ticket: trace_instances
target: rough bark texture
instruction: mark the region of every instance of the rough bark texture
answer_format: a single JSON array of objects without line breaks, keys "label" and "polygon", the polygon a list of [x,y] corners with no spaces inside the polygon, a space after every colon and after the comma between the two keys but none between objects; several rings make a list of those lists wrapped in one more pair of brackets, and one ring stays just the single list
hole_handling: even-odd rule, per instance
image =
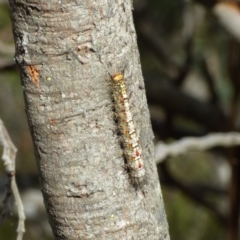
[{"label": "rough bark texture", "polygon": [[[36,0],[9,0],[11,7],[16,48],[16,60],[21,70],[21,78],[26,104],[26,109],[35,149],[35,153],[46,207],[51,225],[56,239],[98,239],[137,239],[162,240],[169,239],[168,229],[158,177],[154,161],[153,136],[151,128],[139,58],[132,16],[131,2],[122,0],[95,1],[81,0],[70,1]],[[130,96],[130,105],[134,120],[139,131],[146,171],[144,184],[136,188],[130,183],[129,175],[124,167],[124,161],[116,123],[114,119],[113,103],[111,95],[111,80],[110,75],[123,71],[126,80],[127,90]]]}]

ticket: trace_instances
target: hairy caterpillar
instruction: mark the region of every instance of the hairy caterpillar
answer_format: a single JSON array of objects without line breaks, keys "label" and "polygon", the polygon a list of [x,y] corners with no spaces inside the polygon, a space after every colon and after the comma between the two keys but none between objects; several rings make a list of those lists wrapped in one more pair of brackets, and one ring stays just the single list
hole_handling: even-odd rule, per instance
[{"label": "hairy caterpillar", "polygon": [[125,82],[123,74],[114,74],[112,78],[113,91],[112,92],[118,124],[118,127],[121,134],[123,146],[124,155],[126,159],[127,163],[127,167],[130,173],[131,177],[137,180],[142,180],[145,174],[145,171],[143,165],[143,161],[141,155],[141,148],[139,142],[139,138],[136,133],[136,129],[135,127],[130,109],[128,96],[126,90]]}]

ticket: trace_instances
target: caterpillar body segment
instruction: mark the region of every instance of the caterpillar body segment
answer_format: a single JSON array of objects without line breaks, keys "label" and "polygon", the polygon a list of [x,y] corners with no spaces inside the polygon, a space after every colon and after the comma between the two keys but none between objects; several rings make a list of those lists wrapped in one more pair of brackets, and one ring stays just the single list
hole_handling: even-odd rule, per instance
[{"label": "caterpillar body segment", "polygon": [[133,117],[130,109],[129,100],[127,92],[124,78],[123,74],[115,74],[112,78],[112,87],[113,91],[112,91],[115,108],[116,115],[117,117],[118,127],[121,134],[123,146],[124,155],[126,159],[128,169],[130,173],[131,177],[138,181],[140,181],[144,178],[145,172],[143,161],[141,154],[141,147],[139,142],[139,138],[136,133],[136,127],[133,121]]}]

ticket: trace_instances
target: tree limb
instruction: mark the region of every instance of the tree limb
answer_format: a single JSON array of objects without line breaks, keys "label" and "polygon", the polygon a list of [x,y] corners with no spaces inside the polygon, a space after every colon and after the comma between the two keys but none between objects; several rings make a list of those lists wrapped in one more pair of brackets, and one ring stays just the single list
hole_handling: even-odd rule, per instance
[{"label": "tree limb", "polygon": [[166,159],[166,157],[172,156],[177,156],[181,154],[183,154],[189,151],[190,150],[206,150],[215,147],[230,147],[240,145],[240,133],[236,132],[231,132],[227,133],[217,133],[209,134],[203,137],[195,138],[197,137],[187,137],[174,143],[167,145],[163,143],[159,143],[155,146],[156,162],[158,164]]},{"label": "tree limb", "polygon": [[10,205],[10,201],[12,193],[13,193],[16,203],[18,211],[19,218],[17,231],[18,233],[17,240],[22,240],[23,235],[25,231],[25,227],[24,222],[25,218],[23,206],[18,189],[16,184],[15,175],[15,162],[16,154],[17,150],[10,138],[8,133],[1,119],[0,120],[0,143],[3,147],[3,152],[2,159],[4,163],[8,178],[8,181],[6,185],[7,187],[7,192],[5,198],[3,202],[4,204],[4,208],[2,213],[0,217],[0,225],[2,224],[7,216],[11,211]]}]

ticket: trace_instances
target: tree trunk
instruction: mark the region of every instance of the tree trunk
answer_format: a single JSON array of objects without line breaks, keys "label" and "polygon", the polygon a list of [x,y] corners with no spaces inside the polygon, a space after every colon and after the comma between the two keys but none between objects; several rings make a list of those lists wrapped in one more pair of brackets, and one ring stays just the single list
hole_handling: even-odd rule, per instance
[{"label": "tree trunk", "polygon": [[[16,49],[15,59],[20,67],[21,78],[26,105],[26,110],[31,131],[45,204],[53,231],[55,239],[105,239],[150,239],[169,239],[167,223],[154,158],[153,134],[151,128],[136,40],[136,36],[132,18],[132,8],[130,0],[106,1],[101,0],[95,1],[63,1],[43,0],[39,1],[9,0],[11,9]],[[133,184],[125,164],[118,127],[119,123],[115,120],[114,105],[112,95],[112,76],[117,73],[124,73],[130,107],[139,137],[142,150],[142,156],[146,173],[141,184]]]}]

